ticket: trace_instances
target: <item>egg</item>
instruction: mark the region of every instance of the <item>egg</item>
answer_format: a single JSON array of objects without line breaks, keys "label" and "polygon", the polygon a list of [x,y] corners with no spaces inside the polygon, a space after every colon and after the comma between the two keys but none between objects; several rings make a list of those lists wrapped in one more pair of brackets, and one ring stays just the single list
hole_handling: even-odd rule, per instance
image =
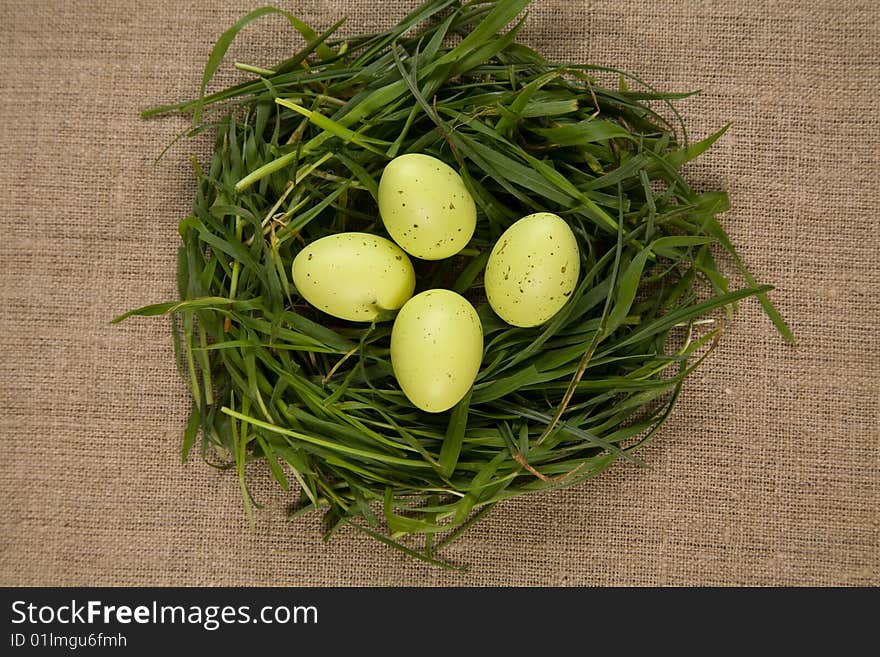
[{"label": "egg", "polygon": [[317,308],[338,318],[355,321],[373,321],[382,310],[397,310],[411,297],[415,287],[415,273],[409,257],[394,243],[380,236],[358,232],[346,232],[327,236],[311,242],[297,254],[291,267],[294,285],[305,300]]},{"label": "egg", "polygon": [[383,170],[378,189],[378,207],[383,222],[391,238],[408,253],[420,259],[437,260],[450,257],[465,247],[473,235],[476,224],[476,207],[473,199],[458,173],[446,163],[429,155],[415,153],[397,156]]},{"label": "egg", "polygon": [[554,213],[540,212],[522,218],[509,227],[500,237],[491,251],[484,274],[485,292],[490,305],[497,315],[510,324],[520,327],[538,326],[551,318],[565,305],[577,284],[580,268],[580,255],[575,235],[565,221]]},{"label": "egg", "polygon": [[448,410],[464,397],[473,384],[481,364],[483,353],[483,336],[481,323],[473,306],[459,294],[445,289],[431,289],[412,297],[402,308],[395,319],[391,337],[391,357],[392,369],[403,392],[414,405],[427,412],[436,413]]}]

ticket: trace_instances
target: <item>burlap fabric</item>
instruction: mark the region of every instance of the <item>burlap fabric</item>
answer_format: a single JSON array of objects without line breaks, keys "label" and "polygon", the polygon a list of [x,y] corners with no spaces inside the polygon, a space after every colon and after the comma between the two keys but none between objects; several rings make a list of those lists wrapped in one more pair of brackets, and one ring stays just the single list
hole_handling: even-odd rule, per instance
[{"label": "burlap fabric", "polygon": [[[0,265],[2,272],[0,378],[2,447],[0,487],[0,584],[13,585],[835,585],[880,584],[880,360],[876,279],[880,229],[877,206],[880,123],[875,107],[880,81],[880,10],[876,2],[572,0],[536,0],[521,39],[554,57],[624,67],[668,90],[704,89],[681,106],[694,136],[704,136],[731,119],[731,132],[688,174],[701,186],[728,189],[734,207],[723,219],[759,279],[777,284],[773,297],[801,340],[797,349],[786,346],[752,300],[746,303],[713,357],[689,383],[666,430],[641,454],[654,468],[647,471],[622,464],[576,489],[505,503],[444,555],[472,567],[463,575],[427,567],[349,531],[323,544],[318,517],[286,521],[284,496],[255,468],[255,492],[267,508],[258,513],[255,532],[247,527],[234,475],[213,470],[197,459],[179,465],[178,450],[189,399],[174,365],[167,319],[137,319],[112,327],[109,319],[131,307],[175,298],[176,223],[188,211],[194,186],[186,156],[206,153],[206,141],[181,142],[156,166],[152,160],[188,123],[180,116],[142,123],[138,109],[192,96],[211,46],[222,31],[255,3],[105,2],[0,1]],[[349,34],[391,24],[417,1],[299,0],[285,5],[319,28],[347,13]],[[230,58],[270,65],[299,41],[280,18],[249,27]]]}]

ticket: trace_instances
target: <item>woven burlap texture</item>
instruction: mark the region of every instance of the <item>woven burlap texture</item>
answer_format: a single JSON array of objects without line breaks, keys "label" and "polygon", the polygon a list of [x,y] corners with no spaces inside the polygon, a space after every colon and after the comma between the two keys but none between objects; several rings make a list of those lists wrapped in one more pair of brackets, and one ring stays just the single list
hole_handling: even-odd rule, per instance
[{"label": "woven burlap texture", "polygon": [[[880,585],[880,361],[876,280],[880,229],[877,206],[880,117],[874,109],[880,81],[880,11],[876,2],[573,0],[535,0],[520,39],[555,58],[613,66],[632,71],[664,90],[704,90],[680,105],[693,136],[702,137],[732,120],[730,132],[688,174],[697,186],[726,189],[734,206],[722,219],[758,278],[778,286],[772,296],[800,339],[796,349],[786,345],[752,299],[745,303],[710,360],[688,383],[672,419],[642,455],[652,470],[622,464],[577,488],[504,503],[444,555],[471,568],[462,575],[425,566],[348,530],[323,544],[319,517],[287,521],[284,495],[256,468],[251,474],[262,509],[249,530],[233,473],[214,470],[196,458],[181,466],[178,451],[190,398],[176,371],[168,319],[139,318],[111,327],[109,319],[132,307],[175,298],[176,224],[190,208],[194,185],[188,155],[206,155],[207,141],[180,142],[156,165],[153,159],[188,123],[178,116],[142,122],[139,109],[193,96],[212,45],[225,28],[256,3],[107,2],[3,0],[0,4],[0,261],[2,268],[0,311],[0,430],[3,440],[0,483],[0,585]],[[298,0],[283,5],[320,29],[348,14],[348,34],[390,26],[417,1]],[[233,58],[268,66],[302,43],[282,19],[274,16],[243,31],[217,84],[234,80]]]}]

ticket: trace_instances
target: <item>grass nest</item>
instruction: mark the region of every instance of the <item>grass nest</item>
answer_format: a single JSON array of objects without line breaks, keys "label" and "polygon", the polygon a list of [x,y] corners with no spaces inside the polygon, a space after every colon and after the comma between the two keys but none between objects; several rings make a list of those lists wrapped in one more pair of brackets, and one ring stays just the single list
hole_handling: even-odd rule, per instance
[{"label": "grass nest", "polygon": [[[179,300],[141,308],[121,316],[173,314],[178,363],[195,400],[181,447],[184,460],[196,445],[207,462],[236,471],[248,515],[253,518],[245,464],[262,460],[283,490],[300,489],[291,514],[323,510],[328,539],[339,527],[351,526],[418,559],[453,568],[438,552],[504,499],[578,484],[623,459],[642,464],[635,453],[667,420],[685,381],[716,344],[724,321],[744,298],[755,295],[785,338],[792,334],[734,250],[717,217],[729,207],[724,191],[694,191],[679,170],[710,147],[725,129],[691,144],[673,102],[689,94],[661,93],[631,75],[604,67],[550,61],[516,40],[528,0],[476,1],[428,0],[386,32],[335,39],[341,21],[319,34],[290,14],[270,7],[252,11],[222,35],[210,56],[197,99],[144,112],[144,117],[181,112],[193,115],[189,137],[210,130],[217,138],[209,161],[191,160],[198,184],[192,213],[179,223]],[[355,323],[336,319],[305,304],[290,279],[291,262],[304,245],[333,233],[355,230],[387,236],[377,210],[377,183],[386,164],[397,154],[429,153],[456,168],[477,204],[477,229],[468,246],[453,259],[415,263],[419,290],[451,288],[473,301],[482,323],[485,354],[472,390],[448,413],[425,413],[410,403],[393,377],[389,349],[391,322]],[[516,329],[499,319],[485,301],[481,276],[491,249],[503,231],[523,215],[549,211],[564,218],[577,238],[581,256],[580,281],[563,309],[541,327]],[[307,46],[273,68],[236,64],[255,78],[209,95],[205,90],[239,29],[266,14],[281,14],[302,34]],[[712,254],[728,253],[747,286],[733,290]]]}]

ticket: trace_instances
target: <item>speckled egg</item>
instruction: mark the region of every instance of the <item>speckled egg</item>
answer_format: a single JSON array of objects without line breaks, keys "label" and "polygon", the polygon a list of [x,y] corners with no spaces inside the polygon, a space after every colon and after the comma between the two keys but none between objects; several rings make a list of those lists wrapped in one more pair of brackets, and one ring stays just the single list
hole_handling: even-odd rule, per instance
[{"label": "speckled egg", "polygon": [[324,237],[312,242],[299,252],[293,261],[292,272],[294,285],[306,301],[323,311],[338,318],[354,321],[372,321],[384,310],[397,310],[411,297],[415,287],[415,275],[412,264],[407,255],[394,243],[379,236],[358,232],[345,232]]},{"label": "speckled egg", "polygon": [[420,259],[437,260],[450,257],[466,246],[473,234],[476,224],[476,207],[473,199],[458,173],[446,163],[429,155],[413,153],[396,157],[385,167],[379,183],[378,202],[381,218],[392,239],[408,253]]},{"label": "speckled egg", "polygon": [[432,289],[412,297],[398,313],[393,326],[391,338],[391,360],[394,373],[404,393],[413,404],[424,411],[435,413],[448,410],[464,397],[473,384],[481,364],[483,353],[483,336],[481,323],[473,306],[459,294],[445,289]]},{"label": "speckled egg", "polygon": [[485,292],[492,308],[505,322],[520,327],[533,327],[548,321],[564,306],[577,285],[580,268],[580,257],[576,238],[568,224],[559,216],[545,211],[522,218],[509,227],[500,237],[491,251],[484,274]]}]

